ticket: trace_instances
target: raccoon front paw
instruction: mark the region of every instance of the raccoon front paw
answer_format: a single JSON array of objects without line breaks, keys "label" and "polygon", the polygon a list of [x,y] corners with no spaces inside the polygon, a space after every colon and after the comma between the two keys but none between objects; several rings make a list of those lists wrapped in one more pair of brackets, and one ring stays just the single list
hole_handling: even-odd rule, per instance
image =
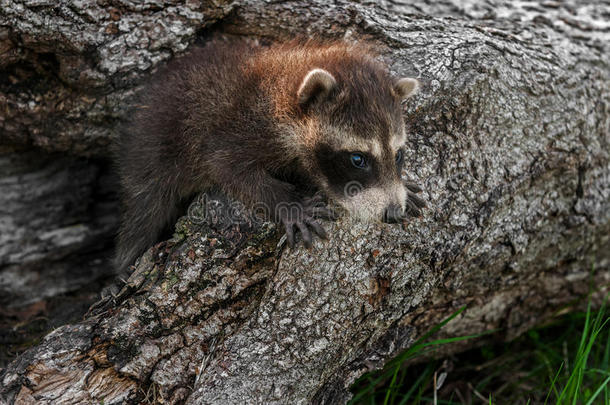
[{"label": "raccoon front paw", "polygon": [[292,204],[290,210],[280,210],[279,218],[285,229],[286,238],[288,245],[293,249],[296,245],[296,233],[300,232],[304,244],[307,248],[311,248],[313,244],[313,234],[317,234],[320,238],[324,239],[328,238],[325,230],[316,218],[335,219],[337,215],[323,203],[323,197],[315,195],[313,197],[303,199],[302,204]]},{"label": "raccoon front paw", "polygon": [[412,217],[420,217],[422,214],[421,209],[427,206],[424,200],[415,194],[420,193],[423,189],[416,184],[406,180],[403,180],[404,184],[407,189],[407,195],[405,215]]},{"label": "raccoon front paw", "polygon": [[308,197],[303,199],[305,209],[305,213],[316,219],[323,219],[327,220],[334,221],[338,219],[338,214],[332,209],[328,205],[326,201],[326,197],[320,192],[318,192],[311,197]]}]

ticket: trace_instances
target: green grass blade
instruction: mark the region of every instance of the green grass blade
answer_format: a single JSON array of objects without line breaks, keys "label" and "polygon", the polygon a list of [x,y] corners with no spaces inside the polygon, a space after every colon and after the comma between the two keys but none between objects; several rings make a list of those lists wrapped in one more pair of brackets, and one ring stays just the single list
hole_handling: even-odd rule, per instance
[{"label": "green grass blade", "polygon": [[[586,404],[584,405],[591,405],[595,399],[608,384],[610,381],[610,377],[608,377],[593,394]],[[608,399],[607,397],[606,400]]]},{"label": "green grass blade", "polygon": [[393,392],[395,390],[395,386],[398,373],[400,369],[400,367],[398,364],[395,368],[389,388],[387,390],[383,405],[388,405],[390,397],[390,396]]},{"label": "green grass blade", "polygon": [[[372,391],[380,383],[388,378],[390,374],[396,372],[396,367],[400,367],[405,361],[415,356],[428,346],[424,343],[428,338],[437,332],[443,327],[462,313],[466,309],[466,305],[460,308],[447,318],[442,321],[421,337],[408,349],[391,360],[387,362],[383,370],[377,378],[373,379],[369,385],[354,396],[349,403],[352,404],[356,403],[361,399]],[[444,343],[436,343],[438,345]]]},{"label": "green grass blade", "polygon": [[559,395],[556,389],[556,382],[564,365],[564,363],[562,362],[557,372],[551,382],[551,388],[550,388],[546,397],[544,403],[546,405],[550,396],[552,392],[555,392],[556,396],[560,396]]},{"label": "green grass blade", "polygon": [[593,321],[591,321],[592,315],[591,307],[592,303],[589,299],[585,319],[585,323],[574,363],[574,367],[562,392],[558,399],[558,403],[571,400],[573,405],[577,403],[583,382],[589,355],[598,336],[603,330],[610,319],[604,319],[605,313],[605,300]]},{"label": "green grass blade", "polygon": [[403,405],[407,404],[407,402],[411,397],[415,391],[417,389],[421,387],[423,382],[429,378],[430,378],[433,373],[433,367],[429,364],[424,373],[420,374],[420,375],[412,385],[409,390],[403,397],[399,405]]}]

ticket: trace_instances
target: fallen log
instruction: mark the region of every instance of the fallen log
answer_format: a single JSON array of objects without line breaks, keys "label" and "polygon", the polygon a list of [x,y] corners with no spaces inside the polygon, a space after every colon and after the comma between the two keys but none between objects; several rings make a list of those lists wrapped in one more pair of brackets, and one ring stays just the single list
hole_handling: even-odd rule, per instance
[{"label": "fallen log", "polygon": [[[388,4],[376,7],[350,2],[276,2],[268,4],[247,1],[230,5],[213,15],[206,7],[193,22],[186,16],[186,27],[210,27],[210,31],[275,39],[305,34],[362,39],[378,43],[396,76],[416,76],[424,83],[421,93],[404,105],[408,132],[405,177],[422,185],[429,208],[422,217],[400,225],[354,223],[346,218],[325,225],[331,236],[327,243],[317,241],[311,251],[286,249],[274,224],[255,222],[245,212],[233,212],[233,221],[227,222],[222,210],[210,212],[197,201],[177,224],[174,238],[150,248],[118,295],[98,303],[81,322],[59,327],[0,372],[0,398],[8,403],[157,402],[182,403],[268,403],[345,402],[350,396],[348,387],[358,376],[381,365],[464,304],[468,308],[442,331],[448,335],[465,335],[500,328],[497,338],[510,339],[588,293],[592,282],[598,298],[607,293],[610,280],[610,199],[608,34],[598,13],[586,4],[518,6],[498,1],[494,10],[423,4],[418,8]],[[11,37],[30,52],[56,55],[62,86],[76,76],[61,52],[75,53],[87,62],[105,66],[103,51],[85,52],[90,36],[75,34],[81,23],[53,25],[52,33],[63,40],[41,41],[26,35],[27,23],[50,13],[46,5],[16,17],[3,9],[3,26],[10,22]],[[9,133],[12,143],[48,145],[52,150],[105,154],[103,144],[111,137],[112,123],[102,127],[111,132],[94,141],[81,129],[36,132],[23,141],[24,126]],[[126,64],[79,83],[91,92],[99,83],[111,96],[113,79],[126,95],[148,71]],[[133,7],[125,24],[160,13],[155,21],[165,23],[174,6],[159,4],[150,9]],[[100,2],[91,12],[92,33],[102,26],[95,16],[104,12],[112,19],[111,5]],[[80,118],[73,123],[91,129],[95,118]],[[148,45],[126,37],[124,41],[139,51]],[[21,111],[3,121],[10,124],[25,116]],[[75,19],[57,7],[55,18]],[[41,35],[52,28],[39,25]],[[230,202],[216,196],[225,208]]]}]

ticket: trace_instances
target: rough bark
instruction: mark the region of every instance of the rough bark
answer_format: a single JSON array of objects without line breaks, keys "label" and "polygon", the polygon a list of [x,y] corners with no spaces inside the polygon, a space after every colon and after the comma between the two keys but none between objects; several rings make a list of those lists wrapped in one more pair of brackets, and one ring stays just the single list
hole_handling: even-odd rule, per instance
[{"label": "rough bark", "polygon": [[5,366],[8,358],[27,341],[35,340],[40,332],[79,318],[83,314],[73,311],[74,302],[93,303],[91,292],[99,290],[113,273],[109,260],[112,255],[112,243],[118,222],[118,210],[115,174],[109,162],[109,147],[116,132],[116,127],[127,114],[134,94],[154,66],[183,50],[197,37],[198,33],[228,14],[232,8],[223,3],[112,1],[23,1],[1,0],[0,6],[0,367]]},{"label": "rough bark", "polygon": [[[8,73],[0,88],[0,122],[10,158],[25,162],[25,148],[65,153],[46,157],[68,173],[73,166],[82,183],[69,186],[83,191],[97,182],[95,166],[77,155],[105,157],[114,126],[127,111],[131,95],[153,66],[213,31],[278,39],[303,34],[369,39],[381,45],[395,74],[417,76],[425,83],[421,94],[404,105],[409,131],[405,176],[422,184],[430,207],[422,218],[400,225],[363,225],[346,220],[327,224],[331,240],[317,243],[312,251],[284,249],[275,226],[244,221],[230,226],[218,211],[201,220],[198,205],[177,225],[175,238],[151,248],[141,259],[133,276],[115,300],[103,301],[81,322],[58,328],[0,372],[0,398],[8,402],[51,403],[166,401],[171,403],[332,402],[347,400],[349,384],[365,371],[378,367],[441,319],[467,303],[468,310],[445,329],[445,334],[471,334],[500,327],[500,338],[511,338],[589,292],[591,277],[600,297],[610,284],[609,31],[603,16],[610,12],[608,6],[591,3],[486,2],[484,6],[446,1],[409,5],[303,1],[192,6],[166,1],[137,6],[127,1],[87,3],[4,2],[0,19],[1,69]],[[41,257],[64,265],[67,261],[53,256],[57,250],[81,254],[111,231],[90,225],[91,242],[74,241],[52,245]],[[66,224],[92,224],[101,218],[90,214],[100,202],[113,202],[113,196],[96,200],[91,192],[81,194],[92,205]],[[10,235],[37,228],[34,221],[13,226]],[[35,173],[35,163],[18,163],[25,172]],[[8,248],[2,266],[20,249]],[[13,197],[15,213],[27,204]],[[62,190],[62,182],[51,182],[53,189]],[[50,182],[33,180],[33,188]],[[63,215],[50,222],[62,225]]]}]

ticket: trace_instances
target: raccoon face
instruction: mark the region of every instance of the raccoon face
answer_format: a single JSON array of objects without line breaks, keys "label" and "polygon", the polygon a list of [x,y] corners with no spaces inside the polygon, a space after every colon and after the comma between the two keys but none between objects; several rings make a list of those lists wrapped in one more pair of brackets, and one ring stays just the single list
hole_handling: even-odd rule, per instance
[{"label": "raccoon face", "polygon": [[374,71],[358,80],[357,76],[336,78],[330,73],[321,69],[314,69],[305,78],[299,90],[299,103],[315,103],[305,108],[310,108],[316,124],[317,135],[310,170],[331,199],[346,209],[352,216],[364,221],[398,222],[403,218],[407,195],[401,176],[404,163],[403,146],[406,138],[400,103],[402,99],[414,94],[418,86],[417,80],[407,78],[396,81],[378,71]]},{"label": "raccoon face", "polygon": [[402,149],[382,151],[381,155],[369,149],[344,149],[336,150],[328,144],[321,144],[315,151],[316,164],[323,179],[322,183],[324,188],[331,198],[350,212],[352,216],[365,221],[381,221],[394,222],[400,219],[405,208],[406,194],[400,175],[403,167]]}]

